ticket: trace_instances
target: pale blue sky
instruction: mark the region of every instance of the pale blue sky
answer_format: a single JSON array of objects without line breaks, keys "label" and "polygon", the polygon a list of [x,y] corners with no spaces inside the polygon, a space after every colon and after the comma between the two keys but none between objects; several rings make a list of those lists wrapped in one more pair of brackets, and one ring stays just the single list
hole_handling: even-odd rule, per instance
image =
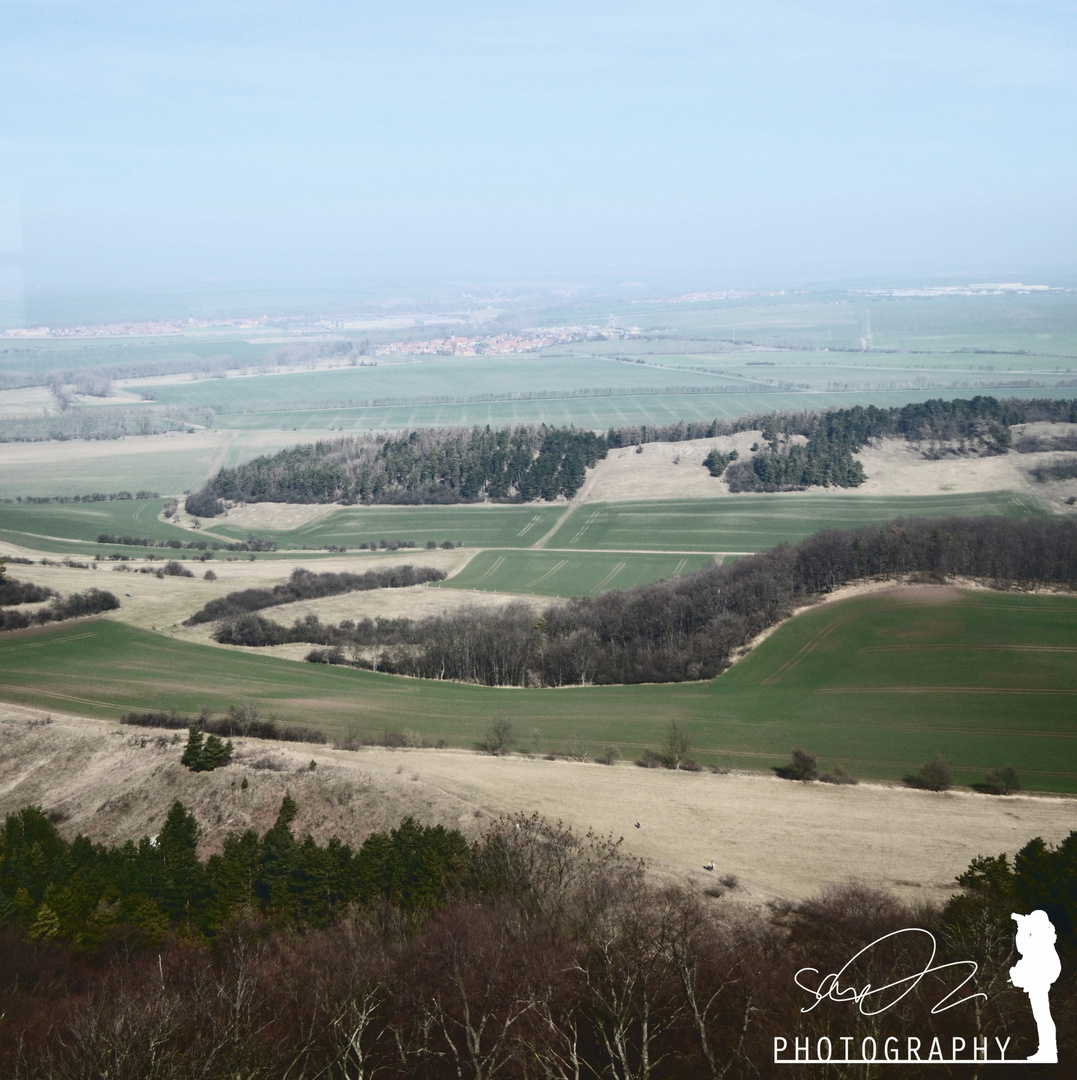
[{"label": "pale blue sky", "polygon": [[568,278],[587,275],[747,286],[855,276],[1011,275],[1073,271],[1077,230],[1077,3],[1040,0],[636,2],[327,2],[0,0],[0,204],[0,249],[20,247],[27,287],[185,286],[215,281],[288,285],[405,279]]}]

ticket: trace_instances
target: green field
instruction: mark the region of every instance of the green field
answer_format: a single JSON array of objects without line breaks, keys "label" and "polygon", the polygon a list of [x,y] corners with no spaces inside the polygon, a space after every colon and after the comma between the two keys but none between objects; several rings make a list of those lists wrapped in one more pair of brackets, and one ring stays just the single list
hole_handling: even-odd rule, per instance
[{"label": "green field", "polygon": [[823,528],[846,528],[890,520],[896,517],[999,514],[1012,517],[1039,516],[1047,511],[1033,496],[1004,492],[926,496],[869,496],[829,493],[751,494],[731,497],[588,504],[578,507],[548,541],[547,549],[583,549],[724,552],[755,552],[783,542],[795,542]]},{"label": "green field", "polygon": [[611,554],[597,552],[501,551],[493,550],[478,553],[460,573],[441,583],[440,587],[565,597],[595,595],[610,589],[627,588],[694,571],[711,562],[711,558],[703,555]]},{"label": "green field", "polygon": [[[504,426],[527,424],[580,427],[599,431],[633,425],[670,425],[681,421],[704,421],[777,411],[798,411],[873,405],[890,407],[933,398],[971,397],[982,392],[1005,396],[1075,397],[1071,375],[1066,386],[1047,384],[1032,390],[1024,378],[1010,380],[989,388],[954,388],[949,379],[930,389],[881,389],[801,391],[777,388],[758,393],[715,392],[707,385],[692,393],[599,393],[587,396],[558,396],[518,400],[507,398],[490,401],[484,397],[462,397],[450,402],[424,402],[346,407],[335,403],[314,407],[293,407],[274,412],[218,413],[216,423],[220,429],[238,432],[290,431],[304,434],[303,442],[340,433],[381,432],[443,427]],[[669,372],[669,382],[687,381],[683,373]]]},{"label": "green field", "polygon": [[712,683],[542,690],[498,689],[418,680],[293,662],[182,642],[103,619],[3,637],[0,641],[0,695],[6,700],[112,718],[132,708],[196,710],[203,704],[218,712],[237,701],[252,700],[283,721],[315,724],[332,733],[353,722],[366,735],[408,729],[461,746],[473,745],[497,713],[507,712],[528,749],[558,751],[577,738],[596,748],[615,742],[632,758],[644,747],[658,747],[671,718],[688,724],[699,760],[720,765],[763,768],[784,763],[795,745],[817,752],[823,769],[842,764],[859,777],[898,779],[937,752],[951,759],[959,782],[977,782],[991,769],[1012,763],[1030,789],[1077,792],[1077,598],[960,591],[930,592],[901,599],[873,595],[822,606],[787,623],[743,661]]},{"label": "green field", "polygon": [[[529,592],[545,595],[589,595],[601,581],[600,589],[640,584],[675,572],[682,556],[693,556],[678,573],[703,565],[705,554],[752,552],[799,540],[825,527],[853,527],[898,517],[997,514],[1021,518],[1046,512],[1034,497],[1008,492],[910,497],[875,497],[825,492],[587,504],[575,509],[539,552],[507,558],[488,574],[503,551],[485,552],[447,586]],[[527,549],[551,529],[565,510],[564,504],[345,507],[335,509],[303,526],[288,530],[256,530],[257,536],[277,542],[282,552],[342,546],[354,551],[362,543],[414,540],[420,550],[428,541],[461,543],[469,549]],[[97,544],[100,533],[192,541],[202,536],[224,542],[246,540],[252,530],[207,520],[203,535],[157,520],[163,500],[132,500],[100,503],[36,504],[0,503],[0,538],[31,550],[87,556],[117,552],[137,557],[145,549]],[[605,551],[634,554],[628,560],[586,554]],[[543,581],[531,584],[568,557],[563,566]],[[605,579],[622,561],[625,565],[612,577]]]},{"label": "green field", "polygon": [[[0,498],[54,495],[69,496],[100,492],[151,490],[166,495],[199,488],[216,472],[227,436],[223,435],[212,443],[193,440],[188,444],[181,435],[172,435],[167,446],[156,440],[151,454],[140,437],[129,437],[111,444],[106,455],[99,454],[97,443],[88,454],[80,442],[36,444],[48,452],[38,453],[36,446],[22,453],[25,444],[8,444],[0,449]],[[255,448],[244,455],[244,461],[264,451]],[[16,465],[9,462],[6,453],[19,455]],[[69,452],[61,455],[55,452],[61,445]]]},{"label": "green field", "polygon": [[134,499],[81,503],[56,504],[0,503],[0,533],[58,537],[94,542],[101,533],[146,537],[161,540],[189,540],[197,538],[194,533],[159,519],[159,515],[165,503],[164,499]]},{"label": "green field", "polygon": [[[1034,497],[1007,492],[910,497],[881,497],[828,493],[754,494],[730,497],[585,504],[574,510],[547,543],[546,548],[684,553],[752,552],[799,539],[825,527],[849,527],[906,516],[928,516],[998,514],[1022,518],[1047,512]],[[565,505],[528,504],[524,505],[381,506],[341,508],[294,530],[257,530],[258,535],[276,541],[281,548],[319,547],[331,544],[352,547],[365,540],[414,539],[421,547],[428,539],[462,541],[467,548],[529,547],[555,524]],[[206,522],[211,532],[236,539],[246,539],[249,530]]]}]

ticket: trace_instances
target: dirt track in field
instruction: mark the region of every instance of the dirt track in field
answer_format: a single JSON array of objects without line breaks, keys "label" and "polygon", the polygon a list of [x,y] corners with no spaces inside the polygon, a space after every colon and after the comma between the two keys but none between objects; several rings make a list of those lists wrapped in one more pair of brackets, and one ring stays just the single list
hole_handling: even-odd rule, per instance
[{"label": "dirt track in field", "polygon": [[[475,835],[490,818],[505,812],[538,813],[576,828],[624,838],[625,852],[644,859],[654,872],[705,885],[732,873],[740,883],[729,895],[751,901],[809,896],[828,883],[856,879],[911,899],[942,900],[953,893],[956,877],[975,855],[1016,851],[1035,835],[1055,844],[1077,826],[1077,800],[1060,797],[993,797],[961,792],[938,794],[875,784],[842,787],[793,783],[755,774],[682,773],[515,756],[496,758],[465,751],[367,748],[353,753],[316,745],[238,740],[234,764],[211,774],[193,774],[178,764],[183,742],[172,742],[172,733],[54,714],[47,725],[41,711],[3,704],[0,708],[0,814],[33,802],[68,815],[62,830],[110,842],[157,832],[171,803],[178,798],[194,811],[204,829],[206,850],[215,850],[229,830],[270,826],[286,789],[300,804],[297,831],[359,843],[370,831],[390,828],[409,812],[426,823],[442,823]],[[702,868],[713,858],[713,875]]]}]

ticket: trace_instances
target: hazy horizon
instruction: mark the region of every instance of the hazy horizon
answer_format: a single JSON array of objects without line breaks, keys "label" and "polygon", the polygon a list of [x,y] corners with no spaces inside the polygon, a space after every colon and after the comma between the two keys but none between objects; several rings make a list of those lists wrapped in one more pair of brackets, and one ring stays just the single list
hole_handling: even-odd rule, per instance
[{"label": "hazy horizon", "polygon": [[395,5],[205,3],[163,8],[124,2],[9,0],[0,16],[5,48],[0,88],[0,301],[117,293],[337,290],[362,295],[474,282],[622,290],[785,288],[871,278],[890,284],[1012,280],[1058,285],[1075,281],[1077,11],[1062,2],[879,3],[672,4],[658,10],[639,3]]}]

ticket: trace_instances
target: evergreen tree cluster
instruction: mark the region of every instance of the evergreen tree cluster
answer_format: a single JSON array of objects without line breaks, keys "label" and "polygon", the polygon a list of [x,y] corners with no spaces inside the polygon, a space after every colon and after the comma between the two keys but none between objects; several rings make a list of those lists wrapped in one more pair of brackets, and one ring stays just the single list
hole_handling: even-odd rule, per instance
[{"label": "evergreen tree cluster", "polygon": [[958,881],[968,892],[951,900],[946,910],[947,918],[954,923],[972,918],[993,920],[1002,931],[1011,928],[1010,915],[1015,911],[1026,914],[1036,909],[1044,909],[1053,924],[1060,942],[1071,949],[1077,949],[1077,831],[1071,833],[1054,849],[1041,838],[1033,839],[1018,851],[1011,862],[1005,854],[975,857]]},{"label": "evergreen tree cluster", "polygon": [[208,518],[224,509],[220,501],[319,503],[446,503],[479,501],[485,499],[512,501],[553,500],[561,495],[572,497],[582,485],[586,469],[607,453],[606,439],[591,432],[542,425],[510,428],[419,430],[383,440],[347,438],[290,448],[220,472],[203,491],[188,498],[188,511]]},{"label": "evergreen tree cluster", "polygon": [[299,806],[286,794],[274,826],[261,836],[252,830],[227,836],[222,852],[201,860],[197,851],[200,829],[193,815],[178,801],[173,804],[158,836],[111,847],[93,843],[82,835],[67,843],[41,809],[31,806],[7,817],[0,838],[0,917],[31,937],[62,940],[86,948],[125,934],[141,941],[154,941],[176,928],[212,937],[226,921],[243,911],[260,912],[286,924],[325,926],[352,903],[367,907],[383,899],[408,916],[431,910],[461,889],[472,862],[472,850],[458,831],[424,826],[409,817],[391,832],[371,834],[357,852],[336,837],[319,846],[310,836],[298,840],[291,829]]},{"label": "evergreen tree cluster", "polygon": [[215,734],[206,735],[198,725],[190,725],[188,739],[180,763],[195,772],[211,771],[229,763],[234,749],[231,740],[224,742]]},{"label": "evergreen tree cluster", "polygon": [[[522,426],[493,429],[420,429],[389,438],[345,438],[290,448],[220,472],[203,490],[187,497],[188,512],[208,518],[223,512],[226,500],[251,502],[399,504],[552,500],[561,495],[571,498],[583,484],[586,471],[612,449],[659,441],[677,442],[761,429],[768,445],[752,459],[736,463],[726,474],[733,491],[778,491],[813,485],[855,487],[865,480],[861,466],[851,457],[871,439],[892,436],[929,444],[928,455],[945,453],[1004,453],[1011,445],[1010,425],[1042,420],[1077,423],[1077,401],[997,399],[980,395],[971,399],[935,399],[894,408],[860,407],[836,410],[754,414],[726,420],[612,428],[603,435],[573,428]],[[806,446],[790,442],[793,435],[806,437]]]},{"label": "evergreen tree cluster", "polygon": [[711,476],[717,478],[721,477],[729,464],[739,458],[739,453],[735,449],[726,455],[715,448],[703,459],[703,466],[707,468]]}]

